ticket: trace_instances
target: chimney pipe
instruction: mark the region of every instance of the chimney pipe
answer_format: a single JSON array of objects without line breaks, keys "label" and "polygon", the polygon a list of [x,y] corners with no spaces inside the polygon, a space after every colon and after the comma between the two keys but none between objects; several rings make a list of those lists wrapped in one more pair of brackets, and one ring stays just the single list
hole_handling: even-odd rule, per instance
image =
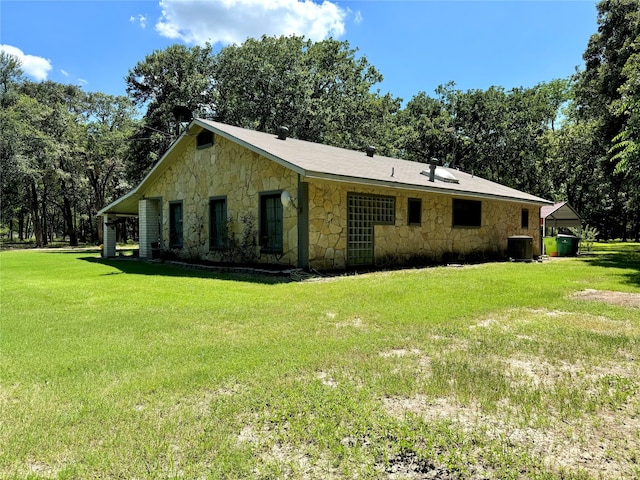
[{"label": "chimney pipe", "polygon": [[429,181],[434,183],[435,179],[435,174],[436,168],[438,164],[438,159],[434,158],[431,158],[429,164],[430,169],[429,174]]}]

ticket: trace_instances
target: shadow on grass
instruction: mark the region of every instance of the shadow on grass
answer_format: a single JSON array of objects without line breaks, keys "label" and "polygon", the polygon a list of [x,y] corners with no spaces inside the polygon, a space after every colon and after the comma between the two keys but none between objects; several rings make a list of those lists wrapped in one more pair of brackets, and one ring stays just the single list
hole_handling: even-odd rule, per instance
[{"label": "shadow on grass", "polygon": [[91,257],[79,257],[80,260],[112,267],[120,272],[111,272],[103,275],[129,274],[134,275],[143,275],[177,277],[202,278],[263,284],[268,285],[291,282],[289,275],[283,272],[259,272],[248,269],[235,269],[235,271],[221,267],[209,267],[189,264],[181,265],[146,262],[130,257],[111,258]]},{"label": "shadow on grass", "polygon": [[599,249],[591,253],[584,255],[585,262],[594,266],[609,268],[615,268],[625,270],[630,270],[630,272],[620,274],[625,280],[625,283],[640,287],[640,244],[636,243],[620,243],[614,244],[611,248]]}]

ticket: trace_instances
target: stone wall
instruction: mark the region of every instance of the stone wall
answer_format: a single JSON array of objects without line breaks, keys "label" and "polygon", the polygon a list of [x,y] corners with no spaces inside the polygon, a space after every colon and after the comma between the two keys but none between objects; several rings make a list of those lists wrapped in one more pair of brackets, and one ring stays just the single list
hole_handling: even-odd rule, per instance
[{"label": "stone wall", "polygon": [[[197,150],[195,137],[183,148],[174,150],[170,153],[177,156],[154,183],[143,192],[146,198],[162,198],[162,240],[165,247],[169,244],[169,202],[183,200],[183,247],[179,254],[184,257],[202,258],[215,261],[222,259],[224,252],[209,250],[209,197],[225,196],[227,200],[227,213],[232,231],[236,238],[240,237],[246,224],[242,220],[248,213],[253,219],[254,225],[258,230],[260,193],[287,190],[295,198],[297,194],[298,179],[297,174],[223,137],[216,135],[213,146]],[[285,265],[296,265],[298,252],[297,211],[293,208],[284,208],[283,213],[283,254],[261,254],[258,245],[253,250],[258,261],[266,263],[279,263]]]},{"label": "stone wall", "polygon": [[[396,216],[394,225],[375,225],[374,230],[374,248],[375,260],[377,264],[397,263],[402,264],[416,259],[440,261],[447,254],[464,257],[492,254],[506,256],[508,237],[515,235],[528,235],[533,237],[534,256],[539,254],[539,205],[482,199],[482,225],[478,228],[468,228],[452,227],[452,196],[432,193],[409,192],[404,190],[379,187],[365,187],[336,182],[309,181],[309,216],[310,266],[317,269],[344,268],[347,264],[347,196],[349,192],[367,194],[392,196],[396,197]],[[408,225],[408,198],[422,199],[421,226]],[[521,209],[529,209],[529,228],[521,228]]]},{"label": "stone wall", "polygon": [[[422,193],[383,187],[371,187],[325,180],[301,179],[308,183],[309,265],[317,269],[339,269],[347,267],[347,194],[352,193],[393,196],[396,200],[395,225],[375,225],[374,230],[374,257],[377,264],[406,263],[417,259],[439,261],[446,255],[467,256],[493,254],[506,255],[508,237],[514,235],[532,235],[534,255],[539,255],[539,205],[482,199],[482,225],[478,228],[452,228],[452,196],[426,192]],[[214,260],[231,260],[223,251],[209,250],[209,198],[225,196],[231,231],[238,240],[247,226],[243,219],[247,214],[253,219],[254,229],[258,230],[260,193],[287,191],[298,201],[298,174],[221,136],[216,136],[213,146],[197,150],[195,136],[185,146],[179,145],[169,154],[177,156],[144,192],[146,198],[161,199],[162,241],[165,248],[169,243],[169,202],[182,200],[183,204],[183,247],[180,252],[181,256]],[[294,208],[283,208],[283,254],[261,254],[257,241],[252,250],[257,262],[298,265],[298,211]],[[422,200],[421,225],[408,225],[408,198],[417,198]],[[521,228],[521,210],[529,209],[529,228]]]}]

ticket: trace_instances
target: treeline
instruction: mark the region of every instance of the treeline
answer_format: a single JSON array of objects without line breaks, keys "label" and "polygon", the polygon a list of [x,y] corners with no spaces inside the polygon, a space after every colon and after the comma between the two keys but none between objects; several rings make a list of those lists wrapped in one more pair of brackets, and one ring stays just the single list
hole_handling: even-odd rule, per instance
[{"label": "treeline", "polygon": [[140,181],[176,137],[176,123],[172,110],[177,105],[185,106],[197,116],[261,131],[275,132],[277,126],[286,125],[293,137],[353,149],[374,145],[380,154],[423,162],[434,157],[451,166],[556,201],[567,200],[603,238],[640,238],[640,3],[605,0],[598,4],[598,32],[591,37],[584,54],[585,69],[566,79],[556,79],[528,88],[461,91],[452,83],[438,87],[432,96],[421,91],[407,102],[376,89],[383,75],[346,42],[330,39],[315,43],[302,37],[263,37],[223,48],[216,55],[210,45],[191,47],[176,45],[152,53],[132,68],[125,77],[127,96],[114,97],[100,93],[85,93],[78,87],[50,82],[34,83],[25,79],[15,58],[0,54],[0,98],[1,226],[22,238],[34,236],[40,246],[62,235],[72,244],[101,241],[97,211]]}]

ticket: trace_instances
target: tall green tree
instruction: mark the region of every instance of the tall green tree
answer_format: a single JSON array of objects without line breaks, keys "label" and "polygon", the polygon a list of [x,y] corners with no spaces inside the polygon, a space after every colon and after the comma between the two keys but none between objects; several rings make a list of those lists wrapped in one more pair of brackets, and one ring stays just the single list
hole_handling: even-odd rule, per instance
[{"label": "tall green tree", "polygon": [[599,229],[611,236],[625,238],[629,235],[640,237],[640,205],[637,200],[640,196],[637,169],[638,165],[638,109],[640,92],[637,87],[640,49],[640,3],[632,0],[602,0],[598,5],[598,32],[591,37],[584,53],[585,69],[579,73],[576,85],[576,106],[582,119],[593,123],[601,150],[597,155],[601,160],[596,167],[604,172],[604,180],[608,185],[610,205],[609,209],[617,214],[604,219]]},{"label": "tall green tree", "polygon": [[569,97],[565,81],[555,81],[549,84],[541,84],[531,88],[520,88],[507,91],[500,87],[491,87],[486,90],[469,90],[465,92],[456,89],[453,83],[438,87],[435,99],[422,92],[412,99],[397,117],[400,126],[398,143],[399,151],[408,159],[422,161],[435,157],[442,163],[520,189],[536,194],[549,197],[553,194],[553,184],[549,179],[547,143],[545,139],[545,132],[553,130],[558,120],[559,110]]},{"label": "tall green tree", "polygon": [[127,92],[136,106],[145,112],[138,129],[134,135],[128,157],[128,170],[130,179],[134,182],[139,181],[148,171],[177,136],[177,124],[172,112],[175,106],[184,106],[201,116],[209,116],[214,106],[212,102],[215,83],[213,68],[214,57],[211,45],[189,47],[175,44],[166,49],[155,51],[136,64],[128,73],[125,79]]},{"label": "tall green tree", "polygon": [[363,57],[356,57],[357,50],[351,48],[348,42],[331,39],[315,42],[299,36],[264,37],[260,39],[249,39],[241,45],[233,45],[223,48],[215,59],[215,118],[222,122],[263,131],[274,131],[280,126],[288,127],[291,135],[297,138],[348,148],[361,149],[370,144],[376,144],[382,153],[391,153],[391,120],[400,107],[400,100],[373,90],[374,86],[382,80],[382,75]]},{"label": "tall green tree", "polygon": [[[19,60],[15,57],[9,55],[4,52],[0,52],[0,132],[3,132],[0,136],[0,221],[4,224],[8,224],[13,232],[13,222],[16,217],[21,225],[24,217],[25,184],[26,180],[19,155],[20,147],[20,141],[21,119],[14,108],[20,99],[19,86],[24,80]],[[23,236],[23,229],[19,228],[19,234]]]},{"label": "tall green tree", "polygon": [[126,159],[131,140],[139,123],[136,119],[137,110],[129,98],[122,96],[113,96],[98,92],[89,94],[87,98],[87,107],[85,111],[85,125],[84,172],[89,188],[89,194],[86,198],[85,209],[88,222],[91,228],[90,237],[95,242],[102,237],[102,223],[97,221],[95,214],[111,201],[128,191],[132,186],[126,175]]},{"label": "tall green tree", "polygon": [[21,89],[24,94],[37,100],[42,107],[41,112],[45,114],[32,127],[38,129],[42,138],[46,138],[49,145],[47,149],[36,155],[32,150],[31,155],[38,159],[39,165],[47,172],[50,183],[42,183],[41,196],[43,210],[50,203],[56,204],[64,220],[65,232],[69,237],[70,246],[78,245],[77,216],[78,206],[86,186],[83,180],[83,164],[82,160],[83,146],[83,119],[82,114],[85,109],[86,96],[79,87],[47,81],[42,83],[25,82]]}]

